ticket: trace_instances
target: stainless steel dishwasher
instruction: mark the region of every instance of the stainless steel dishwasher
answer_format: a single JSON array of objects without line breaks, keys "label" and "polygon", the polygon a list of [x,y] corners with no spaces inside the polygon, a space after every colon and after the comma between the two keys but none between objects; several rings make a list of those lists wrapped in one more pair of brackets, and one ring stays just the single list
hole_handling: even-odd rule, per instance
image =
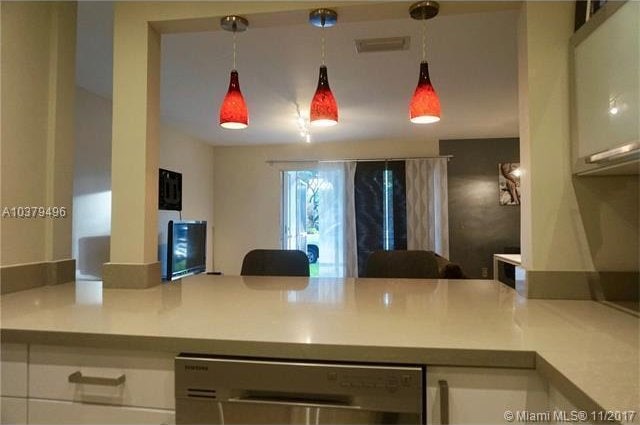
[{"label": "stainless steel dishwasher", "polygon": [[198,355],[180,354],[175,360],[176,424],[424,424],[426,420],[425,407],[425,368],[421,366],[289,361],[269,361],[257,359],[211,357]]}]

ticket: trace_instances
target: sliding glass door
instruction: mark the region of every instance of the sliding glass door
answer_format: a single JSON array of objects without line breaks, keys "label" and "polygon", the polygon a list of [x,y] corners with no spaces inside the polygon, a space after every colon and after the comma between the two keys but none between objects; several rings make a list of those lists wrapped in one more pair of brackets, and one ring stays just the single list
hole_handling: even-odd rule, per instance
[{"label": "sliding glass door", "polygon": [[346,176],[344,164],[320,165],[316,170],[282,171],[282,249],[296,249],[306,252],[309,258],[311,276],[336,277],[353,276],[355,272],[348,270],[347,263],[347,250],[355,251],[354,246],[346,246],[345,220],[350,209],[346,207],[347,189],[345,184]]},{"label": "sliding glass door", "polygon": [[398,250],[407,249],[407,225],[405,165],[404,161],[373,161],[357,163],[354,181],[358,268],[361,277],[366,269],[367,259],[372,252],[378,250]]},{"label": "sliding glass door", "polygon": [[291,250],[301,250],[306,252],[307,222],[308,182],[311,171],[289,171],[283,173],[283,202],[282,206],[283,212],[282,233],[283,248]]},{"label": "sliding glass door", "polygon": [[317,171],[313,170],[282,171],[282,221],[281,225],[283,249],[300,250],[308,254],[310,265],[310,274],[318,277],[319,240],[318,197],[318,184]]},{"label": "sliding glass door", "polygon": [[282,171],[282,248],[305,251],[310,259],[310,276],[331,277],[354,277],[365,272],[367,258],[375,250],[407,249],[407,233],[405,169],[403,161],[382,162],[349,162],[321,163],[315,169]]},{"label": "sliding glass door", "polygon": [[364,276],[368,256],[375,250],[404,250],[409,249],[432,250],[444,256],[448,256],[448,237],[446,167],[446,159],[435,158],[400,161],[346,161],[322,162],[313,169],[289,171],[282,171],[282,248],[287,249],[297,249],[306,252],[309,257],[312,276],[336,277]]}]

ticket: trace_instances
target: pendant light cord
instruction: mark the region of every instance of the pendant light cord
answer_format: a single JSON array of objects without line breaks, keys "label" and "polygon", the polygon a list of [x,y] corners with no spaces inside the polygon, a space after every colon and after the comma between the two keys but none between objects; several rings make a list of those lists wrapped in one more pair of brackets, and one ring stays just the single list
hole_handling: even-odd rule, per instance
[{"label": "pendant light cord", "polygon": [[423,19],[422,22],[422,62],[426,62],[426,19]]},{"label": "pendant light cord", "polygon": [[321,63],[324,67],[325,63],[326,50],[325,43],[325,31],[324,18],[323,21],[321,29]]},{"label": "pendant light cord", "polygon": [[234,30],[233,33],[233,70],[236,70],[236,65],[237,49],[236,34],[237,36],[236,30]]}]

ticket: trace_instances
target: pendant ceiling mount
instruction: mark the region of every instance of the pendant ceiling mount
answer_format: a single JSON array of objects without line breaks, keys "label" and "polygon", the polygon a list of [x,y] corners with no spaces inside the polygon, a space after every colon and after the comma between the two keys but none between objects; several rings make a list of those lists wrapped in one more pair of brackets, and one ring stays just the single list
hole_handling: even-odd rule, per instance
[{"label": "pendant ceiling mount", "polygon": [[238,73],[236,69],[236,58],[237,54],[236,37],[236,33],[246,31],[248,27],[248,19],[235,15],[229,15],[221,19],[220,24],[223,29],[233,33],[233,64],[230,76],[230,81],[227,93],[224,98],[219,113],[219,123],[222,128],[234,130],[247,128],[249,123],[248,109],[244,98],[240,89]]},{"label": "pendant ceiling mount", "polygon": [[430,19],[438,15],[439,11],[439,3],[435,1],[431,0],[415,2],[409,9],[410,16],[414,19],[419,20],[423,20]]},{"label": "pendant ceiling mount", "polygon": [[337,12],[331,9],[322,8],[316,9],[310,12],[309,17],[309,21],[312,25],[317,27],[326,28],[333,27],[337,22]]},{"label": "pendant ceiling mount", "polygon": [[409,8],[410,16],[414,19],[422,21],[422,60],[420,66],[419,80],[409,105],[409,117],[411,122],[415,124],[429,124],[439,122],[441,115],[441,107],[439,98],[430,80],[428,64],[426,58],[426,21],[436,16],[439,11],[439,5],[436,1],[428,0],[415,3]]},{"label": "pendant ceiling mount", "polygon": [[220,22],[221,28],[227,31],[234,32],[243,32],[247,30],[249,23],[247,19],[240,16],[234,15],[230,15],[222,18]]},{"label": "pendant ceiling mount", "polygon": [[325,62],[326,51],[325,46],[325,33],[323,29],[334,26],[337,22],[337,12],[333,10],[324,8],[320,8],[310,12],[309,17],[309,23],[314,26],[322,29],[321,42],[321,63],[317,88],[310,105],[310,124],[315,127],[328,127],[338,124],[338,105],[329,85],[327,66]]}]

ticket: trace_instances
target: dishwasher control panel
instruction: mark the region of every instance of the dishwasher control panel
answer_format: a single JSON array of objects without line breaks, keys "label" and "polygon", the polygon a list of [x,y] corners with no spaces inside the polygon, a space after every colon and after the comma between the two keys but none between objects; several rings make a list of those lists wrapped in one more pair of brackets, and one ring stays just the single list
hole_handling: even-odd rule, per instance
[{"label": "dishwasher control panel", "polygon": [[[344,388],[356,388],[385,390],[391,393],[397,392],[400,387],[414,388],[421,383],[421,377],[417,377],[409,373],[384,377],[370,376],[366,374],[354,375],[345,374],[340,381],[339,385]],[[330,372],[328,377],[329,381],[338,379],[338,374],[335,372]]]}]

